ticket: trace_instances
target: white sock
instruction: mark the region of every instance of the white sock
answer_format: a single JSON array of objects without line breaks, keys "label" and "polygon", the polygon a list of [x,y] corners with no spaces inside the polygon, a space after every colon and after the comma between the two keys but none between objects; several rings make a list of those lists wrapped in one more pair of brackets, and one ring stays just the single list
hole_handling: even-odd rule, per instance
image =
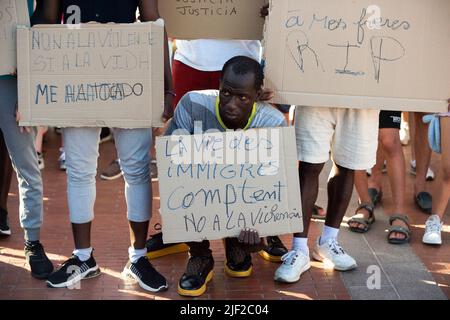
[{"label": "white sock", "polygon": [[136,249],[132,247],[129,247],[128,251],[129,255],[129,258],[132,263],[136,263],[139,259],[140,258],[146,256],[147,252],[147,250],[146,248],[140,249]]},{"label": "white sock", "polygon": [[330,227],[325,225],[324,225],[321,237],[320,238],[319,245],[321,245],[326,242],[330,239],[337,239],[339,229]]},{"label": "white sock", "polygon": [[92,247],[88,247],[90,248],[80,249],[75,249],[73,252],[73,254],[77,256],[82,262],[87,261],[90,257],[92,253]]},{"label": "white sock", "polygon": [[307,242],[308,238],[293,237],[292,244],[292,250],[294,250],[302,252],[304,255],[309,256],[309,250]]}]

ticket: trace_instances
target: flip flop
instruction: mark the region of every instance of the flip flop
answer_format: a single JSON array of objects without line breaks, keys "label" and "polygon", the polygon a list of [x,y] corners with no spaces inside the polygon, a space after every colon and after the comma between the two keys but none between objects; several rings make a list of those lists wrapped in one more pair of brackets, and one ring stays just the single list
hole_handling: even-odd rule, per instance
[{"label": "flip flop", "polygon": [[427,192],[424,191],[419,193],[415,196],[415,202],[420,209],[424,212],[428,214],[431,214],[432,208],[432,196]]}]

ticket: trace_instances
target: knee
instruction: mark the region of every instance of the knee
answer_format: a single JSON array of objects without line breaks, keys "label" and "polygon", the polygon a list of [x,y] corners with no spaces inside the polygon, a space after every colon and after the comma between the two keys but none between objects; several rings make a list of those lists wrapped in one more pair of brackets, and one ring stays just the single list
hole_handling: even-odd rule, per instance
[{"label": "knee", "polygon": [[150,181],[150,173],[149,162],[144,160],[140,161],[126,160],[121,160],[121,167],[124,174],[124,178],[127,183],[133,185],[137,185],[144,184]]},{"label": "knee", "polygon": [[383,151],[387,154],[391,156],[397,153],[402,152],[400,139],[399,136],[380,136],[379,142],[379,146],[383,147]]},{"label": "knee", "polygon": [[87,166],[81,165],[79,165],[75,166],[67,164],[67,172],[68,180],[69,184],[84,185],[95,183],[96,169],[97,168],[91,169],[90,170]]}]

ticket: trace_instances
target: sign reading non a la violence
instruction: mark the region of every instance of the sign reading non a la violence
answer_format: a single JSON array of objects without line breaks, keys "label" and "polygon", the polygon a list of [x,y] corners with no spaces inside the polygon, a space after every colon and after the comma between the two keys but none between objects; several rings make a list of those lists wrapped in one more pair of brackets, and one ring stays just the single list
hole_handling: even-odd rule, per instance
[{"label": "sign reading non a la violence", "polygon": [[163,38],[163,20],[155,22],[128,24],[99,24],[93,23],[77,25],[42,25],[18,30],[19,92],[19,109],[21,113],[21,125],[49,125],[63,127],[96,127],[145,128],[162,125],[161,116],[163,111],[164,87]]},{"label": "sign reading non a la violence", "polygon": [[447,110],[447,100],[450,96],[450,0],[381,0],[374,2],[370,0],[272,0],[265,36],[266,74],[267,86],[275,89],[276,93],[275,102],[296,105],[360,108],[390,110],[436,112]]},{"label": "sign reading non a la violence", "polygon": [[16,29],[17,25],[23,25],[28,26],[30,25],[27,0],[0,0],[0,75],[9,74],[15,72],[17,64],[16,61]]},{"label": "sign reading non a la violence", "polygon": [[163,238],[165,243],[219,239],[226,237],[236,237],[244,227],[258,230],[260,236],[276,235],[303,231],[299,180],[296,165],[296,149],[294,127],[284,128],[253,129],[245,131],[236,131],[208,133],[192,135],[175,135],[157,138],[157,153]]},{"label": "sign reading non a la violence", "polygon": [[260,9],[268,0],[201,0],[166,0],[158,2],[160,16],[165,20],[167,30],[169,37],[180,39],[229,39],[252,40],[261,40],[263,35],[264,19],[260,17]]}]

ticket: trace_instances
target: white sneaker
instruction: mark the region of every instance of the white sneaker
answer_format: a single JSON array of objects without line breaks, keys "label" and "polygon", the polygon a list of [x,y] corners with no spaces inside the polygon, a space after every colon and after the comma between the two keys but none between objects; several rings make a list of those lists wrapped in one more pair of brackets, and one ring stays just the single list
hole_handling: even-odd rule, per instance
[{"label": "white sneaker", "polygon": [[432,215],[427,219],[425,228],[425,232],[423,236],[422,242],[426,244],[438,245],[442,245],[441,232],[443,223],[440,220],[439,216],[434,214],[435,215]]},{"label": "white sneaker", "polygon": [[274,280],[281,282],[292,283],[297,282],[300,278],[301,274],[305,272],[310,269],[310,258],[299,251],[292,250],[285,254],[281,258],[283,262],[281,266],[275,271]]},{"label": "white sneaker", "polygon": [[[431,168],[428,168],[426,176],[426,180],[428,181],[432,181],[435,179],[435,175]],[[416,174],[416,160],[411,160],[410,163],[410,173],[415,176]]]},{"label": "white sneaker", "polygon": [[315,260],[322,261],[326,264],[332,265],[335,270],[341,271],[345,271],[353,269],[357,267],[356,261],[349,255],[347,254],[337,241],[337,239],[330,239],[322,245],[319,245],[320,237],[316,240],[316,245],[313,251],[312,255]]}]

